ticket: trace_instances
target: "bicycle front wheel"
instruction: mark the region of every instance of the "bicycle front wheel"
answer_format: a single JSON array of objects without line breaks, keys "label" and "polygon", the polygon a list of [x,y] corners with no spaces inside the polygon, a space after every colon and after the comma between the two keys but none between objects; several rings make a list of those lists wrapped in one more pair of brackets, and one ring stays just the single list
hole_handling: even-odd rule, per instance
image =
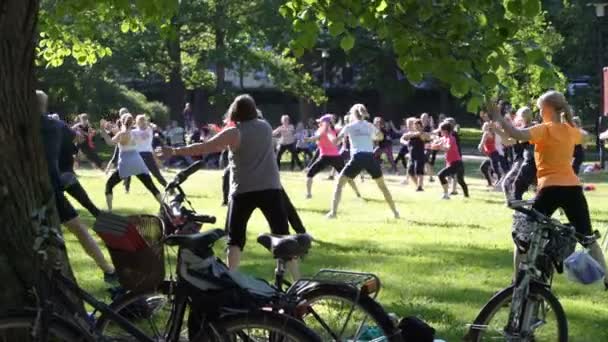
[{"label": "bicycle front wheel", "polygon": [[526,313],[529,318],[530,332],[508,332],[510,309],[514,286],[507,287],[494,295],[481,311],[470,328],[466,340],[471,342],[506,340],[516,337],[518,341],[551,341],[564,342],[568,341],[568,325],[564,310],[556,297],[545,287],[535,283],[530,283],[530,293],[522,306],[532,311]]},{"label": "bicycle front wheel", "polygon": [[[6,316],[0,317],[0,342],[13,342],[17,341],[24,342],[43,340],[42,336],[36,336],[37,332],[34,332],[34,327],[36,320],[36,312],[20,312],[7,314]],[[50,319],[48,326],[48,336],[46,340],[50,342],[80,342],[89,341],[91,340],[73,325],[54,315]]]},{"label": "bicycle front wheel", "polygon": [[351,341],[389,341],[396,342],[401,340],[398,329],[380,304],[370,297],[349,286],[337,284],[320,284],[297,294],[307,303],[307,310],[301,318],[305,324],[321,336],[324,341],[336,341],[340,342]]},{"label": "bicycle front wheel", "polygon": [[322,340],[317,334],[300,322],[288,316],[267,311],[254,311],[250,312],[230,315],[223,317],[216,322],[207,324],[198,337],[192,340],[196,342],[249,342],[253,341],[260,342],[321,342]]}]

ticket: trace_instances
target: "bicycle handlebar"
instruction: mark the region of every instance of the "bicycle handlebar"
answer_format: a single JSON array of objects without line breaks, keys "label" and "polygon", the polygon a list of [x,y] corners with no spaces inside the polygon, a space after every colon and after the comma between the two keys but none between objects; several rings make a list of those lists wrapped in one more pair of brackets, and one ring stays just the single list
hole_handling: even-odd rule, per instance
[{"label": "bicycle handlebar", "polygon": [[176,174],[173,180],[166,186],[166,190],[171,190],[169,189],[177,188],[187,180],[190,176],[203,167],[203,161],[197,161],[185,169]]}]

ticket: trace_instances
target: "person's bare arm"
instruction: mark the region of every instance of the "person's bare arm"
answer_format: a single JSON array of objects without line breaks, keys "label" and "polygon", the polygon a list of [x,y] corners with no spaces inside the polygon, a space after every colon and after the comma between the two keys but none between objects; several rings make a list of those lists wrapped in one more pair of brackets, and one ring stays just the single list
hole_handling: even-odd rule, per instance
[{"label": "person's bare arm", "polygon": [[531,141],[531,136],[530,132],[528,128],[520,129],[516,128],[501,115],[500,111],[496,105],[492,105],[488,110],[489,114],[494,121],[499,123],[503,129],[507,139],[509,138],[513,138],[520,141]]},{"label": "person's bare arm", "polygon": [[480,142],[478,146],[478,150],[481,152],[483,152],[483,145],[484,145],[487,138],[487,132],[484,132],[481,139],[480,138]]},{"label": "person's bare arm", "polygon": [[205,142],[193,144],[179,148],[174,148],[166,147],[162,149],[164,156],[193,156],[211,153],[220,152],[224,150],[228,147],[235,150],[240,144],[240,135],[238,129],[233,127],[226,129]]},{"label": "person's bare arm", "polygon": [[[419,132],[408,132],[403,134],[400,140],[401,143],[405,144],[406,144],[409,139],[417,137],[421,137],[421,133]],[[405,143],[404,142],[405,140]]]}]

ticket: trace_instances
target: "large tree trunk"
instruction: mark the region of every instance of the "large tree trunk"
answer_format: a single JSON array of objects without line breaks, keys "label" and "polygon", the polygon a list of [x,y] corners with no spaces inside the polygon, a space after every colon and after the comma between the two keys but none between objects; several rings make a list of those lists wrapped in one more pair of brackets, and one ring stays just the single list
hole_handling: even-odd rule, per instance
[{"label": "large tree trunk", "polygon": [[185,88],[182,76],[181,67],[182,69],[181,52],[181,41],[179,24],[173,19],[173,24],[176,34],[172,39],[167,40],[166,44],[169,57],[171,61],[171,66],[169,78],[169,86],[167,102],[171,112],[171,119],[176,120],[183,123],[184,118],[181,116],[184,108],[185,94]]},{"label": "large tree trunk", "polygon": [[[31,286],[35,283],[39,265],[32,249],[36,228],[31,219],[32,214],[52,198],[52,190],[48,178],[48,172],[40,138],[40,119],[35,100],[35,84],[34,65],[36,26],[39,0],[0,0],[0,223],[0,278],[3,286],[0,292],[0,309],[5,310],[12,307],[22,307],[26,301],[26,287]],[[57,257],[65,266],[66,254],[51,250],[49,262],[53,264]],[[54,208],[54,202],[50,202],[53,208],[51,224],[55,226],[59,224]]]}]

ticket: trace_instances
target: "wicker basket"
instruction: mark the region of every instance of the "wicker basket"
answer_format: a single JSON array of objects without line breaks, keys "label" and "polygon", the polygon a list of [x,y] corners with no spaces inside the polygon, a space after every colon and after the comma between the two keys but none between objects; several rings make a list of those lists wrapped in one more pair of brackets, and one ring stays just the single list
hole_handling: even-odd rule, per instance
[{"label": "wicker basket", "polygon": [[120,284],[127,290],[138,292],[144,292],[155,290],[161,283],[164,279],[165,275],[164,262],[164,251],[162,241],[164,229],[162,220],[155,216],[149,215],[129,216],[129,223],[135,226],[136,230],[146,242],[147,246],[134,252],[109,249],[110,254],[117,273]]}]

